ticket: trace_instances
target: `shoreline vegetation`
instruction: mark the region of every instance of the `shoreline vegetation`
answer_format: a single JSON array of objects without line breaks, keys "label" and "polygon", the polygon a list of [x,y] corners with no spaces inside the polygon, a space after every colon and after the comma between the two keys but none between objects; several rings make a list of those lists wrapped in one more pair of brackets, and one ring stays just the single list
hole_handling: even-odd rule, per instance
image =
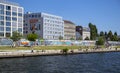
[{"label": "shoreline vegetation", "polygon": [[96,53],[111,52],[120,52],[120,46],[113,46],[105,48],[104,46],[98,47],[97,48],[94,46],[39,46],[25,47],[18,47],[4,46],[0,46],[0,58],[12,58],[25,57],[40,56],[44,56],[55,55],[59,55],[74,54],[82,54],[86,53],[84,54],[89,53]]}]

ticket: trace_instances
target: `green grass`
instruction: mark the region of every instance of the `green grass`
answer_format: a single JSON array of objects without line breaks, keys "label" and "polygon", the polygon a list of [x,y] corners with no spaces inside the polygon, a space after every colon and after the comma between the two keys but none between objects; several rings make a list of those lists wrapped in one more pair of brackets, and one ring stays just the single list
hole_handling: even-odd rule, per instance
[{"label": "green grass", "polygon": [[[88,46],[90,47],[82,46],[33,46],[32,48],[35,50],[59,50],[67,48],[70,49],[83,49],[90,48],[94,48],[94,46]],[[16,47],[4,46],[0,46],[0,51],[10,50],[10,51],[14,50],[12,51],[19,50],[31,50],[31,47]]]},{"label": "green grass", "polygon": [[115,46],[115,48],[120,48],[120,46]]}]

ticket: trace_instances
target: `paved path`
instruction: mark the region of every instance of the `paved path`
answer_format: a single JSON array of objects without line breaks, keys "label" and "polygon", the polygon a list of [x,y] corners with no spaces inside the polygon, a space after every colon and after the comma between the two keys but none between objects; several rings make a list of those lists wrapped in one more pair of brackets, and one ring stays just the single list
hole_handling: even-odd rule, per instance
[{"label": "paved path", "polygon": [[[20,50],[16,51],[7,51],[3,52],[5,51],[1,52],[0,53],[0,58],[8,58],[19,57],[23,57],[36,56],[42,56],[55,55],[60,55],[64,54],[60,51],[62,50],[32,50],[34,51],[28,50]],[[67,54],[75,54],[88,53],[95,53],[108,52],[120,52],[120,48],[115,49],[117,48],[105,48],[103,49],[79,49],[69,50]]]}]

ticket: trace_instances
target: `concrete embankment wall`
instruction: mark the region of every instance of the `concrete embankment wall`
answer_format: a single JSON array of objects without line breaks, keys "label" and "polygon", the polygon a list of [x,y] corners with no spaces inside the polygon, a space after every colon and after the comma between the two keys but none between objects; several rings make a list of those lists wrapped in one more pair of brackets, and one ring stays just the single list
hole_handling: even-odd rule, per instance
[{"label": "concrete embankment wall", "polygon": [[18,51],[6,52],[0,52],[0,58],[13,58],[26,57],[39,56],[49,56],[50,54],[50,56],[54,55],[58,55],[71,54],[80,54],[93,53],[98,53],[111,52],[120,52],[120,48],[116,49],[117,48],[113,48],[111,49],[80,49],[70,50],[66,53],[62,53],[61,50],[33,50],[35,51],[27,50],[22,50]]}]

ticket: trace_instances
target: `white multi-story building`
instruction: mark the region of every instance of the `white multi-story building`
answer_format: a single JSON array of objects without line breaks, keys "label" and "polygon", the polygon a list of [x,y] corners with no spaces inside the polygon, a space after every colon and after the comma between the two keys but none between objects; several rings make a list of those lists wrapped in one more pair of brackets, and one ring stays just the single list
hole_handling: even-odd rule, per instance
[{"label": "white multi-story building", "polygon": [[44,39],[53,40],[58,40],[60,36],[64,37],[64,22],[62,18],[62,17],[50,14],[44,13],[32,13],[28,12],[28,13],[24,15],[24,34],[26,35],[30,33],[34,33],[38,34],[38,36]]},{"label": "white multi-story building", "polygon": [[23,34],[23,15],[24,11],[23,6],[22,8],[19,4],[11,2],[4,0],[0,0],[0,37],[8,37],[12,36],[12,32],[14,31],[18,31]]}]

